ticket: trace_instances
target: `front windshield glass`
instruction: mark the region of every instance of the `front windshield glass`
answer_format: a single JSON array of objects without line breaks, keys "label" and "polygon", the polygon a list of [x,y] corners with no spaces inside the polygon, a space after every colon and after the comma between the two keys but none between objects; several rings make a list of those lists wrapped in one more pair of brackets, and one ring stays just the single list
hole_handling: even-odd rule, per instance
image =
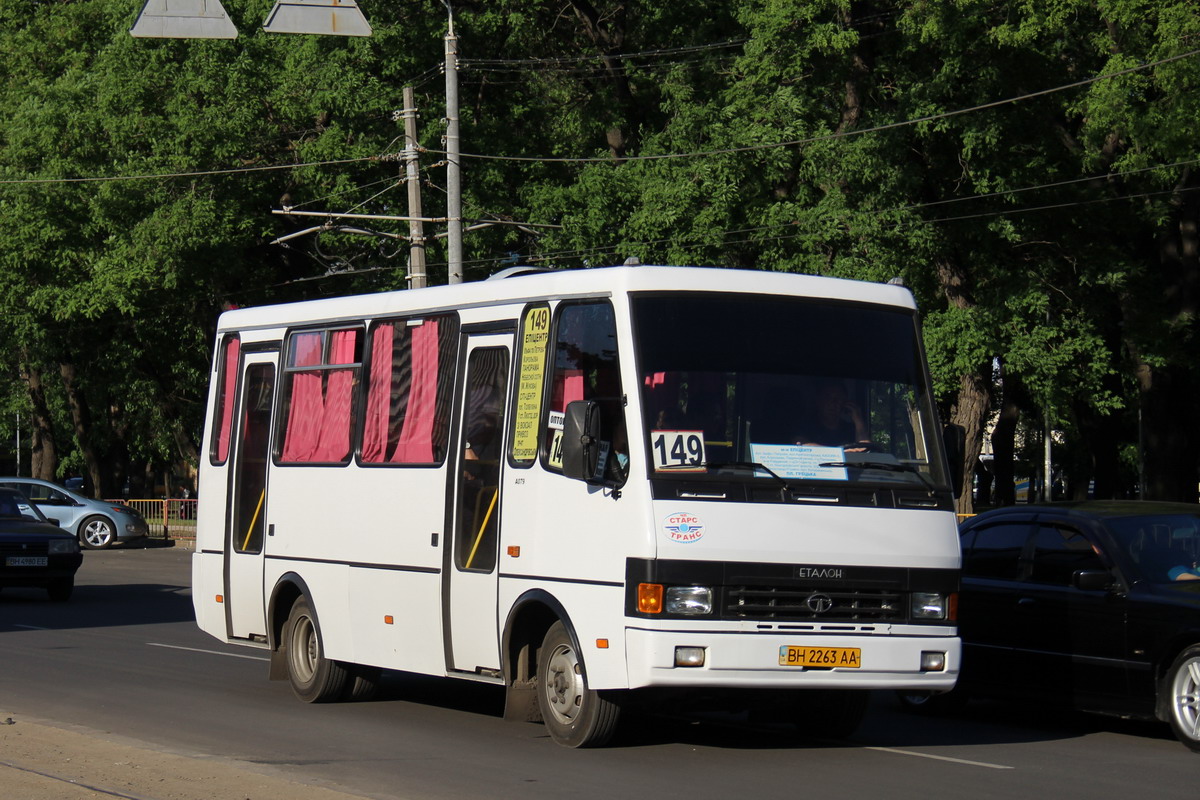
[{"label": "front windshield glass", "polygon": [[1113,518],[1106,521],[1107,526],[1142,578],[1153,583],[1165,583],[1177,581],[1200,580],[1200,514],[1163,514]]},{"label": "front windshield glass", "polygon": [[922,488],[945,487],[947,480],[926,383],[914,314],[904,309],[814,299],[730,294],[680,293],[634,295],[632,301],[642,405],[648,436],[649,463],[656,477],[738,474],[788,482],[907,484]]}]

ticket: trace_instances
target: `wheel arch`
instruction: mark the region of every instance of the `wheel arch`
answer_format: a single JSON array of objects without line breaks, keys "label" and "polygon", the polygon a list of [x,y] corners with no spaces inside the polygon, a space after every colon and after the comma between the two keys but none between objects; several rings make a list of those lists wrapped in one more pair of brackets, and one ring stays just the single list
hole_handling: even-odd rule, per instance
[{"label": "wheel arch", "polygon": [[1155,699],[1154,703],[1155,715],[1160,721],[1168,721],[1170,717],[1170,707],[1171,699],[1166,689],[1166,684],[1170,671],[1179,655],[1191,647],[1200,646],[1200,630],[1186,630],[1178,633],[1161,649],[1153,665],[1154,675]]},{"label": "wheel arch", "polygon": [[[501,648],[502,666],[506,695],[504,718],[511,721],[542,722],[536,699],[537,653],[547,632],[555,622],[561,621],[577,652],[581,653],[575,628],[565,608],[558,599],[544,589],[532,589],[520,595],[509,610],[503,630]],[[587,666],[582,660],[585,681]]]},{"label": "wheel arch", "polygon": [[301,576],[291,571],[284,574],[277,580],[270,597],[267,614],[267,628],[270,659],[269,680],[288,680],[288,674],[285,656],[281,649],[282,631],[294,604],[301,596],[308,597],[315,625],[320,629],[319,615],[311,600],[312,595],[307,584]]}]

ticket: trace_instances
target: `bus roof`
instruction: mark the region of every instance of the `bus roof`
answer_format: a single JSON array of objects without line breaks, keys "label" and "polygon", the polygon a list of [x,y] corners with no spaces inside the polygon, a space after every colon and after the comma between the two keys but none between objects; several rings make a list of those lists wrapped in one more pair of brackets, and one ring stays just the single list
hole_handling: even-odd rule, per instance
[{"label": "bus roof", "polygon": [[724,292],[806,297],[887,305],[916,310],[912,293],[903,286],[790,273],[698,267],[653,266],[620,266],[589,269],[529,272],[512,275],[503,279],[349,296],[224,311],[218,324],[221,332],[309,323],[368,318],[525,302],[545,298],[601,296],[631,292],[672,291]]}]

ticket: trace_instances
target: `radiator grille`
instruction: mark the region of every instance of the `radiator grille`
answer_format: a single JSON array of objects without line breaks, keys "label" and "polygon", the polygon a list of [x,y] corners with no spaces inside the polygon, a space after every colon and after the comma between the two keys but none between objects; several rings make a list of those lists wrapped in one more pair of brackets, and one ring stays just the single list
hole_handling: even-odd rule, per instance
[{"label": "radiator grille", "polygon": [[905,622],[907,617],[903,594],[895,591],[874,590],[833,589],[813,587],[756,586],[728,586],[725,593],[725,612],[727,617],[760,620],[801,620],[827,622],[860,621],[883,622]]},{"label": "radiator grille", "polygon": [[25,544],[9,542],[0,542],[0,556],[5,556],[9,555],[18,556],[24,555],[29,556],[48,555],[48,541],[38,541]]}]

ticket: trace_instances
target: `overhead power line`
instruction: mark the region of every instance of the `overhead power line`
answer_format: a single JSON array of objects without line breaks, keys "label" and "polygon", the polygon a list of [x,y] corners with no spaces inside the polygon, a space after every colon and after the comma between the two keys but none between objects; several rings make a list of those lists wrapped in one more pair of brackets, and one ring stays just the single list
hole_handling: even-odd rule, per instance
[{"label": "overhead power line", "polygon": [[[552,157],[491,155],[460,152],[460,157],[482,160],[545,163],[612,163],[691,158],[759,151],[799,146],[829,140],[880,132],[949,118],[1015,103],[1123,76],[1194,56],[1200,53],[1199,48],[1184,53],[1110,73],[1100,75],[1067,84],[978,105],[867,128],[847,130],[782,142],[692,152],[643,155],[625,155],[618,159],[611,157]],[[444,154],[444,151],[428,149],[429,153]]]}]

